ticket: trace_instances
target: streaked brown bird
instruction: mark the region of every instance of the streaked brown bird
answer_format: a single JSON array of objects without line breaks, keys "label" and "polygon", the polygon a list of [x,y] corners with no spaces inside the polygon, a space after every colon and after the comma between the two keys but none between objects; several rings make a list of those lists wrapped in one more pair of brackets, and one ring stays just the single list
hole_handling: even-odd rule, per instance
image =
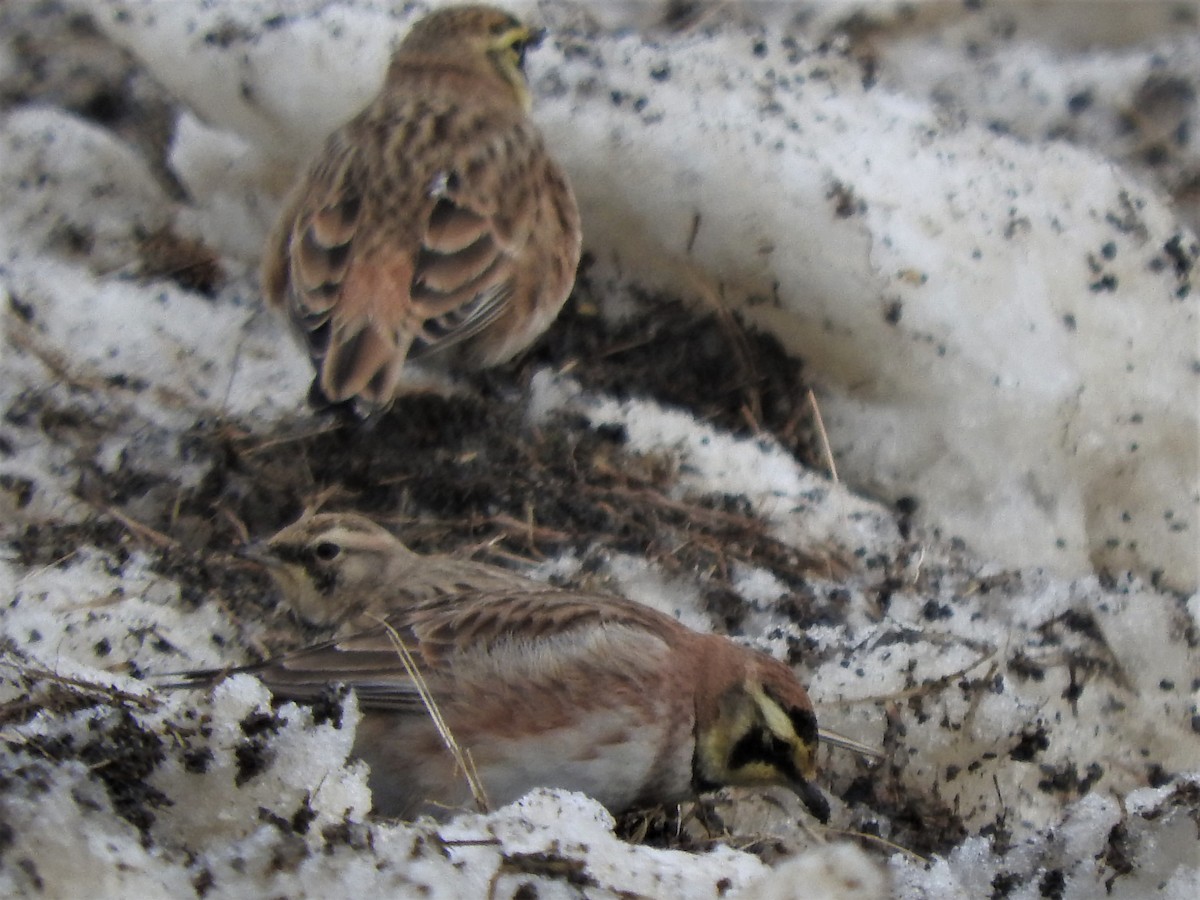
[{"label": "streaked brown bird", "polygon": [[[473,798],[467,780],[448,751],[395,642],[402,641],[455,741],[470,754],[489,802],[504,805],[540,785],[582,791],[616,812],[640,805],[678,801],[724,785],[787,786],[824,822],[829,805],[814,784],[818,740],[869,753],[869,748],[820,730],[806,691],[786,664],[718,635],[696,632],[672,618],[639,603],[604,594],[558,589],[485,564],[415,554],[380,527],[354,514],[323,514],[303,518],[268,541],[265,554],[287,601],[311,620],[335,626],[353,615],[368,628],[240,670],[256,674],[279,699],[312,700],[335,683],[354,689],[362,712],[354,752],[369,763],[375,807],[382,814],[407,818],[462,809]],[[188,684],[208,684],[223,673],[188,673]]]},{"label": "streaked brown bird", "polygon": [[284,309],[307,347],[317,372],[309,398],[318,406],[350,401],[366,411],[388,404],[405,382],[408,363],[444,372],[495,366],[522,351],[553,322],[571,290],[581,247],[580,219],[573,192],[562,169],[548,155],[541,135],[529,116],[531,100],[524,69],[526,51],[539,43],[542,35],[498,8],[466,5],[433,12],[416,23],[394,53],[381,92],[362,112],[335,131],[291,191],[264,249],[261,279],[269,304]]}]

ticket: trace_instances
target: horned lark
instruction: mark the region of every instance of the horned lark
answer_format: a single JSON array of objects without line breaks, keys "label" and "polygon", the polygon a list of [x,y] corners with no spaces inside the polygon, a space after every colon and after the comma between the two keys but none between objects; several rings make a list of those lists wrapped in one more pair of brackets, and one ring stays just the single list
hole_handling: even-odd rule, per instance
[{"label": "horned lark", "polygon": [[395,51],[380,93],[362,112],[334,132],[289,195],[264,251],[261,281],[270,304],[285,309],[309,351],[317,372],[310,397],[317,404],[352,400],[368,409],[388,403],[405,380],[406,362],[444,370],[485,367],[504,362],[529,345],[555,319],[572,286],[582,243],[576,200],[563,171],[549,156],[530,116],[531,100],[524,72],[525,51],[539,43],[542,35],[500,10],[480,5],[439,10],[418,21]]},{"label": "horned lark", "polygon": [[[355,690],[362,713],[354,750],[370,764],[375,806],[382,814],[407,817],[461,808],[471,796],[467,781],[446,748],[413,679],[416,671],[457,743],[466,749],[492,804],[508,803],[538,785],[580,790],[617,812],[641,804],[675,801],[722,785],[787,785],[824,822],[829,806],[812,783],[818,739],[867,753],[870,748],[819,730],[808,694],[787,665],[717,635],[700,633],[642,604],[599,593],[562,590],[486,564],[414,553],[383,528],[356,514],[310,514],[279,532],[257,551],[297,612],[313,622],[341,627],[335,639],[244,669],[257,675],[279,698],[307,700],[336,683]],[[222,673],[187,673],[186,684],[206,684]],[[414,670],[406,668],[396,641],[409,650]]]},{"label": "horned lark", "polygon": [[[559,590],[502,590],[435,597],[400,608],[375,627],[240,670],[256,674],[279,699],[313,700],[333,683],[354,689],[362,712],[354,752],[369,764],[375,811],[390,816],[440,815],[466,806],[473,795],[397,650],[402,641],[449,733],[467,754],[490,803],[502,806],[540,785],[582,791],[616,812],[640,805],[679,801],[724,785],[791,787],[820,821],[828,819],[828,803],[813,783],[818,735],[816,718],[806,691],[786,664],[717,635],[699,633],[644,605],[607,595]],[[207,683],[222,673],[198,672],[187,676],[191,683]]]}]

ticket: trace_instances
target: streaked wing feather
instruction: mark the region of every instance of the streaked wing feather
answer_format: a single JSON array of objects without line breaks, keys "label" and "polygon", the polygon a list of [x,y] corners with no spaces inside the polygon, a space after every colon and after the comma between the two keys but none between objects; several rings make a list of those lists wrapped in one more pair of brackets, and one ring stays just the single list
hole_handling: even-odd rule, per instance
[{"label": "streaked wing feather", "polygon": [[427,318],[414,338],[409,351],[409,358],[418,359],[450,348],[476,335],[504,312],[511,295],[510,284],[500,284],[490,289],[477,293],[467,302],[438,316]]},{"label": "streaked wing feather", "polygon": [[512,295],[516,248],[502,239],[496,228],[494,210],[504,205],[506,197],[488,196],[482,185],[463,185],[457,175],[454,179],[441,179],[455,185],[442,188],[431,211],[414,270],[411,293],[413,308],[421,322],[409,351],[410,358],[421,358],[449,349],[478,334],[503,312]]},{"label": "streaked wing feather", "polygon": [[[290,210],[291,228],[280,245],[286,258],[287,302],[318,370],[317,385],[328,400],[335,402],[356,397],[380,404],[391,399],[406,359],[427,358],[474,338],[504,314],[515,296],[518,261],[524,251],[539,207],[528,179],[544,160],[544,150],[535,128],[518,115],[483,118],[428,101],[411,105],[402,97],[396,106],[375,109],[333,136]],[[417,149],[403,149],[401,164],[387,162],[395,152],[393,137],[401,133],[416,135]],[[431,121],[447,131],[436,142],[419,142]],[[275,286],[285,273],[275,263],[264,267],[264,280]]]},{"label": "streaked wing feather", "polygon": [[257,674],[274,693],[292,699],[314,698],[327,684],[339,683],[354,688],[363,707],[398,710],[417,709],[422,704],[394,646],[395,636],[404,642],[419,670],[436,688],[451,684],[456,656],[483,653],[516,637],[527,647],[551,641],[574,630],[608,624],[632,627],[664,640],[686,630],[671,618],[635,602],[606,597],[599,603],[594,595],[570,591],[530,591],[445,596],[425,601],[386,618],[387,624],[307,648],[245,670]]},{"label": "streaked wing feather", "polygon": [[363,211],[361,188],[365,175],[360,153],[343,141],[339,151],[308,176],[305,193],[294,212],[289,250],[293,309],[298,316],[307,317],[326,313],[339,301],[345,279],[349,271]]},{"label": "streaked wing feather", "polygon": [[402,664],[386,629],[381,627],[343,641],[333,641],[298,651],[247,670],[259,676],[275,695],[288,699],[301,700],[315,699],[329,684],[341,684],[353,688],[363,708],[386,708],[398,711],[422,709],[422,703],[417,690]]},{"label": "streaked wing feather", "polygon": [[465,249],[490,233],[489,219],[468,208],[443,199],[436,203],[430,216],[425,238],[423,243],[430,252],[444,254],[451,254]]}]

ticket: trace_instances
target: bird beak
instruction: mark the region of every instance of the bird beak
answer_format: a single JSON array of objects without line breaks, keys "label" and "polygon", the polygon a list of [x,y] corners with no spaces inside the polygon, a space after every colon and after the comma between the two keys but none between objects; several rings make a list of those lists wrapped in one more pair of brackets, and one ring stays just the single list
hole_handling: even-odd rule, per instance
[{"label": "bird beak", "polygon": [[545,28],[537,27],[530,27],[526,29],[526,36],[524,40],[525,47],[528,49],[534,49],[540,46],[548,32]]},{"label": "bird beak", "polygon": [[789,786],[796,793],[809,812],[822,824],[827,824],[830,817],[830,808],[828,800],[817,787],[808,781],[796,781]]},{"label": "bird beak", "polygon": [[268,544],[262,540],[236,547],[233,551],[233,555],[241,559],[256,563],[269,568],[278,568],[282,562],[272,553]]}]

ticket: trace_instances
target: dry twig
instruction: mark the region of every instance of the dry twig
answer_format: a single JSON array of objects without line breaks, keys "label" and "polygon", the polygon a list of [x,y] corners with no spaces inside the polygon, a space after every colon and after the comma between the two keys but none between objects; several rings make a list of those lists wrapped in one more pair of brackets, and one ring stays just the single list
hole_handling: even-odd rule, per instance
[{"label": "dry twig", "polygon": [[458,743],[445,720],[421,672],[398,631],[383,618],[374,617],[385,629],[436,728],[446,747],[454,759],[457,767],[464,773],[478,810],[483,813],[489,812],[490,808],[481,779],[470,755],[469,749],[465,749]]}]

